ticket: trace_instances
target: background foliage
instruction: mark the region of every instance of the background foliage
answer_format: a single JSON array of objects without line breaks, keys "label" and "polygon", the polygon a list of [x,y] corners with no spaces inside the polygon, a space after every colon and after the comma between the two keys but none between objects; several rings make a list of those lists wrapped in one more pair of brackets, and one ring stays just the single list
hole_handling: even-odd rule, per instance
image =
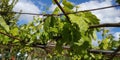
[{"label": "background foliage", "polygon": [[[98,49],[111,50],[116,47],[118,47],[120,41],[115,41],[113,38],[112,34],[108,34],[109,30],[96,28],[90,29],[89,26],[99,24],[99,19],[94,15],[90,12],[81,12],[74,14],[69,14],[68,17],[69,15],[69,20],[64,16],[65,15],[59,16],[51,16],[43,17],[41,18],[36,16],[33,21],[27,24],[20,25],[17,25],[18,19],[20,15],[19,14],[9,13],[7,12],[12,12],[13,7],[14,7],[18,0],[13,0],[12,3],[9,4],[9,0],[0,0],[0,22],[0,32],[2,32],[0,35],[0,52],[2,55],[2,60],[7,59],[25,59],[29,60],[37,58],[41,58],[46,57],[50,59],[53,59],[53,57],[56,59],[64,59],[64,60],[68,59],[72,59],[77,60],[75,59],[88,60],[96,59],[94,60],[102,59],[106,59],[108,58],[100,54],[95,55],[91,53],[88,52],[89,49]],[[75,8],[75,5],[74,5],[70,2],[66,0],[63,0],[62,2],[63,6],[62,6],[66,13],[75,12],[78,10],[74,11],[73,8]],[[97,39],[96,33],[100,31],[103,31],[102,35],[103,39],[104,40],[99,41],[99,46],[96,46],[96,47],[92,45],[92,41]],[[53,44],[57,46],[53,47],[43,48],[34,48],[38,45],[43,45],[48,46]],[[53,12],[53,14],[57,14],[62,13],[60,9],[57,6],[56,8]],[[64,49],[63,46],[71,47],[68,49]],[[69,21],[70,19],[71,23],[69,23]],[[116,1],[119,3],[119,0]],[[4,33],[6,34],[1,34]],[[10,37],[11,36],[13,37]],[[65,56],[67,57],[64,57]]]}]

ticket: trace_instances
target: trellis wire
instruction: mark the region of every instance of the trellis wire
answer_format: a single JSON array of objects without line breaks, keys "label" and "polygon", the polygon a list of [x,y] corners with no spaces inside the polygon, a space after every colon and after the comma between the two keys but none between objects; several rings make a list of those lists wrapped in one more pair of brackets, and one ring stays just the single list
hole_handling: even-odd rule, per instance
[{"label": "trellis wire", "polygon": [[[61,13],[62,14],[44,14],[32,13],[27,13],[17,12],[13,11],[15,12],[8,12],[0,11],[0,15],[1,14],[9,13],[20,14],[32,15],[36,15],[49,16],[56,16],[65,15]],[[76,12],[70,13],[65,13],[68,14],[75,14],[80,12],[84,12],[93,11],[106,9],[116,7],[120,6],[120,4],[118,5],[116,5],[104,7],[94,9],[84,10]]]}]

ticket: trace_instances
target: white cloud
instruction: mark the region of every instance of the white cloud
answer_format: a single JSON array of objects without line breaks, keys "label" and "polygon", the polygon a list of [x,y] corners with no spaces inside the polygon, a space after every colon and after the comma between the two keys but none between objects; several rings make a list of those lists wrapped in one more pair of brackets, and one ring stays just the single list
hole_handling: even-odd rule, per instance
[{"label": "white cloud", "polygon": [[[51,4],[50,8],[49,6],[49,11],[52,12],[54,11],[57,6],[56,4]],[[60,3],[61,6],[64,6],[62,5],[64,4]]]},{"label": "white cloud", "polygon": [[50,12],[53,12],[54,10],[57,6],[58,5],[51,4],[50,8],[49,9]]},{"label": "white cloud", "polygon": [[92,40],[93,47],[94,46],[98,46],[99,44],[98,45],[98,40]]},{"label": "white cloud", "polygon": [[[21,12],[20,11],[22,10],[23,13],[40,13],[41,12],[37,6],[33,4],[30,0],[19,0],[13,9],[13,11]],[[32,20],[33,20],[33,15],[21,15],[20,18],[20,20],[25,20],[28,22]],[[25,21],[23,21],[23,22],[24,22]]]},{"label": "white cloud", "polygon": [[[109,8],[107,9],[95,11],[91,12],[94,14],[102,21],[99,22],[104,23],[113,23],[120,22],[120,9],[113,8]],[[98,0],[91,0],[91,1],[80,4],[77,6],[79,6],[81,7],[77,10],[84,10],[97,8],[109,6],[113,5],[112,4],[112,0],[103,0],[105,1],[100,0],[103,2],[101,2]]]},{"label": "white cloud", "polygon": [[115,40],[118,41],[120,37],[120,32],[115,32],[117,33],[114,33]]}]

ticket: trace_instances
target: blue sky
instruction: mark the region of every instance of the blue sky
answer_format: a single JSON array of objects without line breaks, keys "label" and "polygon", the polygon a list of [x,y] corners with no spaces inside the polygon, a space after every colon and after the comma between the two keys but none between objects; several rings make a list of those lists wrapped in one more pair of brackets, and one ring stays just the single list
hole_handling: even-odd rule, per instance
[{"label": "blue sky", "polygon": [[[45,9],[49,7],[50,9],[46,12],[52,12],[57,6],[52,4],[52,0],[19,0],[19,1],[16,5],[13,10],[15,11],[19,11],[22,10],[22,12],[31,13],[43,13],[41,12],[45,11]],[[103,10],[95,11],[92,12],[93,14],[97,16],[100,20],[100,22],[101,24],[106,23],[116,23],[120,22],[120,8],[119,10],[120,6],[119,8],[111,8]],[[82,10],[91,9],[103,7],[114,5],[116,4],[115,1],[116,0],[68,0],[70,1],[76,5],[81,7],[77,10]],[[33,15],[20,15],[22,16],[18,19],[20,19],[19,24],[23,24],[29,22],[33,20]],[[110,29],[110,33],[112,33],[115,37],[116,35],[116,39],[118,39],[118,35],[120,34],[120,28],[108,28],[106,29]],[[101,39],[101,37],[97,38],[100,39]],[[99,33],[98,36],[100,36]],[[42,17],[41,15],[40,17]],[[96,43],[95,41],[94,43]]]}]

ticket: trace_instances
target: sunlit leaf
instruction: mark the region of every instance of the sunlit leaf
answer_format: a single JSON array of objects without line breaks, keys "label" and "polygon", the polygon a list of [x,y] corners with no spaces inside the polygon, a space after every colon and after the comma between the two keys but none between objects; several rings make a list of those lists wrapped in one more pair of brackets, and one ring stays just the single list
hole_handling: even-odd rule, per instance
[{"label": "sunlit leaf", "polygon": [[18,35],[18,28],[14,28],[10,30],[10,33],[14,36]]},{"label": "sunlit leaf", "polygon": [[73,15],[75,14],[70,14],[69,16],[72,23],[74,23],[78,24],[79,28],[80,28],[80,32],[84,33],[88,28],[89,27],[87,23],[79,16]]},{"label": "sunlit leaf", "polygon": [[0,27],[4,29],[5,31],[9,32],[9,27],[1,16],[0,17]]},{"label": "sunlit leaf", "polygon": [[53,13],[53,14],[57,14],[61,12],[60,11],[59,7],[56,7]]},{"label": "sunlit leaf", "polygon": [[70,2],[66,0],[62,0],[64,1],[62,2],[64,6],[70,9],[73,9],[74,5]]}]

